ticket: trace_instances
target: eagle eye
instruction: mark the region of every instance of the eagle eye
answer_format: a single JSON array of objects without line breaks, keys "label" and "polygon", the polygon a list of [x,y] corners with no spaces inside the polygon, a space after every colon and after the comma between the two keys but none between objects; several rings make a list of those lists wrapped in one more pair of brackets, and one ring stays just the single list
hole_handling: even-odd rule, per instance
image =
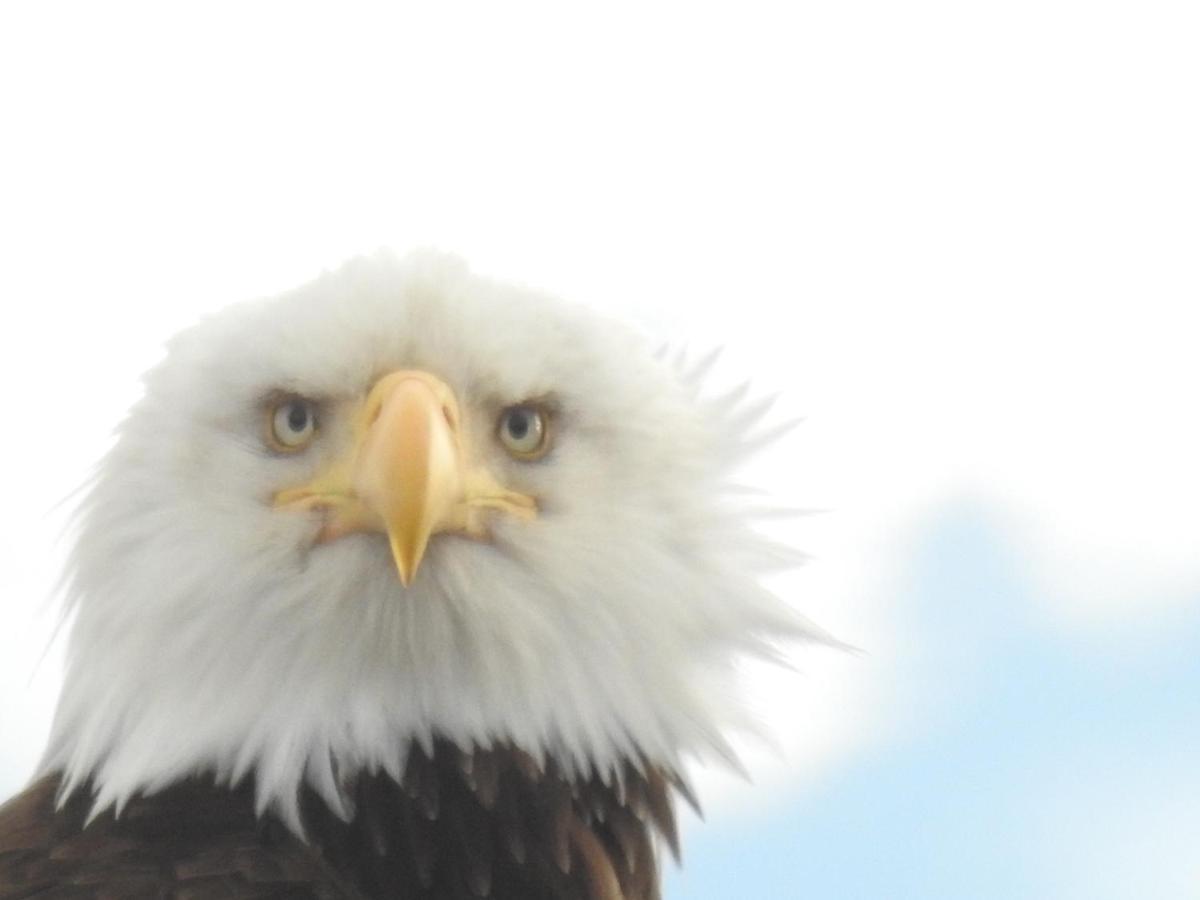
[{"label": "eagle eye", "polygon": [[316,435],[316,412],[313,404],[304,398],[293,396],[282,399],[271,405],[268,414],[267,440],[272,449],[282,452],[297,452],[307,447]]},{"label": "eagle eye", "polygon": [[500,442],[509,453],[516,458],[525,461],[533,461],[541,458],[548,452],[550,444],[549,421],[546,411],[535,404],[526,403],[508,407],[501,412],[497,426],[497,432]]}]

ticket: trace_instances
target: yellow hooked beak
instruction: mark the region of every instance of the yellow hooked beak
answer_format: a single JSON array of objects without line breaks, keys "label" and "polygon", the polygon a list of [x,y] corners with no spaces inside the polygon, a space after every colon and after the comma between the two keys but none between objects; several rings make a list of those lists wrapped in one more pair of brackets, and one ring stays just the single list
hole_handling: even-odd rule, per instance
[{"label": "yellow hooked beak", "polygon": [[275,507],[323,511],[326,517],[318,540],[323,543],[357,531],[386,532],[400,579],[405,586],[411,584],[433,533],[450,532],[477,538],[487,537],[485,510],[493,509],[531,520],[537,513],[534,498],[504,489],[483,467],[472,467],[465,457],[460,409],[451,388],[433,375],[417,370],[401,370],[385,376],[375,384],[354,417],[354,439],[350,452],[306,485],[281,491],[274,498]]}]

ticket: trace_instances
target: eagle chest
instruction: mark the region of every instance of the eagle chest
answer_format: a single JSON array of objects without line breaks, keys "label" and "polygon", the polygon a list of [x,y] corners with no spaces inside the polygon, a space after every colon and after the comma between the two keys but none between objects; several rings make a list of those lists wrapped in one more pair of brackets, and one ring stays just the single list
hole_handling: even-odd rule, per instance
[{"label": "eagle chest", "polygon": [[618,777],[568,781],[552,763],[542,768],[529,756],[507,746],[467,753],[440,741],[429,756],[414,746],[399,782],[384,773],[359,776],[348,793],[349,818],[337,817],[316,794],[306,793],[302,802],[307,841],[300,841],[271,816],[255,817],[252,786],[224,789],[196,779],[130,802],[117,818],[106,812],[87,825],[88,791],[78,791],[61,810],[54,809],[58,777],[45,778],[0,810],[0,898],[315,898],[519,898],[523,900],[647,900],[658,897],[656,838],[677,849],[671,793],[684,790],[682,783],[657,768],[627,764]]}]

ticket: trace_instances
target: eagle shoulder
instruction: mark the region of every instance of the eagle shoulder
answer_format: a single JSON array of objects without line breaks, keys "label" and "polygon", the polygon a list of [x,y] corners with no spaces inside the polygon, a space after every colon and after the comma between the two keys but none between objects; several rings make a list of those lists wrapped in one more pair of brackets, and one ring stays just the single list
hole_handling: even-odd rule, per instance
[{"label": "eagle shoulder", "polygon": [[133,798],[117,816],[108,810],[89,822],[90,791],[78,790],[59,808],[60,775],[48,775],[0,807],[0,899],[35,898],[39,900],[137,900],[141,898],[175,898],[185,900],[272,898],[298,900],[356,900],[363,896],[340,881],[312,850],[270,819],[259,820],[254,813],[252,793],[247,789],[223,789],[195,778],[149,796]]}]

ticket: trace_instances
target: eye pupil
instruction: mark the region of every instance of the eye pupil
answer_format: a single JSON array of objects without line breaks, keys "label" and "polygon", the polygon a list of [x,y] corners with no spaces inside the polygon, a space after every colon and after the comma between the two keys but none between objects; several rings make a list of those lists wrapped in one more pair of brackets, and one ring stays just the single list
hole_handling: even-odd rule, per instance
[{"label": "eye pupil", "polygon": [[507,426],[510,436],[517,440],[521,440],[525,438],[529,432],[530,428],[529,414],[527,410],[514,410],[509,416]]},{"label": "eye pupil", "polygon": [[309,418],[309,410],[304,404],[298,403],[292,403],[289,408],[286,419],[288,427],[295,432],[301,432],[306,428]]}]

